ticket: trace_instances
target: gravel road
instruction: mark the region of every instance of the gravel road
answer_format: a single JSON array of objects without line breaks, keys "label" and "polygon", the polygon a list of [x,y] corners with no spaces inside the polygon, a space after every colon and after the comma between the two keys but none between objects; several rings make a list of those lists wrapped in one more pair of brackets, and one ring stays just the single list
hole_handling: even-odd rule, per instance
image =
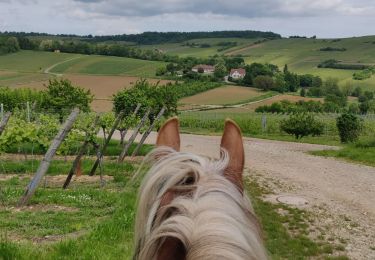
[{"label": "gravel road", "polygon": [[[325,227],[330,229],[331,235],[347,240],[346,249],[349,257],[353,259],[375,259],[375,168],[346,162],[339,160],[308,155],[306,151],[328,149],[338,149],[335,147],[320,145],[275,141],[249,138],[245,138],[246,167],[250,170],[250,173],[255,173],[263,179],[269,182],[281,183],[282,188],[276,191],[285,194],[300,196],[307,199],[309,203],[306,209],[320,216],[319,222]],[[220,137],[183,134],[181,136],[182,151],[192,152],[213,157],[219,157],[219,149]],[[154,143],[156,139],[156,133],[152,133],[148,139],[147,143]],[[115,138],[119,138],[116,132]]]}]

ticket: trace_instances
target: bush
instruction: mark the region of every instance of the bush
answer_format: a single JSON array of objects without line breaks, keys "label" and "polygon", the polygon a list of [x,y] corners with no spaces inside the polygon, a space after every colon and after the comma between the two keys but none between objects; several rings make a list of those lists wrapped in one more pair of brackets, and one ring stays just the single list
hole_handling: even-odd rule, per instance
[{"label": "bush", "polygon": [[312,114],[302,113],[296,113],[292,115],[287,119],[282,120],[280,124],[280,129],[285,132],[291,135],[294,135],[296,139],[299,139],[305,136],[310,136],[308,135],[317,136],[322,135],[324,127],[323,123],[319,122],[315,118]]},{"label": "bush", "polygon": [[362,120],[358,117],[353,114],[349,113],[346,113],[341,115],[341,116],[337,118],[336,123],[339,133],[340,139],[342,143],[354,142],[358,140],[360,133],[362,129]]}]

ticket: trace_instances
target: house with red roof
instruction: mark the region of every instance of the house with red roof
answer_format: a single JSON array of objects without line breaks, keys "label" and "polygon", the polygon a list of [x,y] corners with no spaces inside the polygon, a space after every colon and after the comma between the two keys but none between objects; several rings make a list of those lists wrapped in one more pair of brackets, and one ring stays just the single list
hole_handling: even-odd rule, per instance
[{"label": "house with red roof", "polygon": [[229,76],[234,79],[240,79],[244,78],[244,77],[246,74],[246,70],[242,68],[239,68],[235,69],[231,69]]}]

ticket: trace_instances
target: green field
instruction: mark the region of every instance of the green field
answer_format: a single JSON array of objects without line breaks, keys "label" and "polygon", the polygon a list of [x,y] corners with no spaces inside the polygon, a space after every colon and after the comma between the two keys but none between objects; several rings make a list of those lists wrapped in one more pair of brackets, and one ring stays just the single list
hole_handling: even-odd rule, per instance
[{"label": "green field", "polygon": [[17,53],[0,56],[0,84],[3,85],[46,79],[49,75],[43,75],[45,70],[50,68],[50,73],[57,73],[61,74],[66,73],[90,74],[97,75],[120,75],[146,77],[154,77],[157,68],[165,66],[165,62],[149,61],[118,57],[100,56],[94,55],[88,56],[77,54],[72,54],[32,51],[21,51]]},{"label": "green field", "polygon": [[53,68],[50,72],[57,73],[77,73],[84,74],[107,75],[126,75],[130,76],[151,77],[155,76],[156,69],[160,67],[165,66],[165,62],[152,61],[148,61],[136,59],[117,57],[100,56],[94,55],[88,56],[83,56],[79,58],[65,62]]},{"label": "green field", "polygon": [[0,58],[0,70],[4,70],[22,72],[42,72],[49,67],[57,63],[65,61],[77,56],[77,54],[55,53],[51,52],[27,51],[21,51],[13,54],[1,55]]},{"label": "green field", "polygon": [[[228,50],[222,51],[217,51],[223,46],[218,46],[219,43],[224,42],[237,42],[237,46],[229,49],[234,49],[241,48],[250,44],[260,39],[253,39],[231,38],[205,38],[203,39],[196,39],[180,43],[172,43],[153,45],[141,45],[140,47],[144,49],[158,49],[168,54],[174,55],[178,55],[181,57],[186,57],[190,56],[197,57],[205,57],[212,56],[216,54],[222,55]],[[186,43],[207,44],[212,45],[206,48],[186,46]]]}]

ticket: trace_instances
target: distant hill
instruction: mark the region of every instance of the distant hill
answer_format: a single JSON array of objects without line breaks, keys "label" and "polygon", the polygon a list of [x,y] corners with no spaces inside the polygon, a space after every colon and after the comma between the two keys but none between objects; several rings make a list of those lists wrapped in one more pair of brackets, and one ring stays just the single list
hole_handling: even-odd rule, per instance
[{"label": "distant hill", "polygon": [[280,39],[282,35],[271,32],[267,32],[246,30],[244,31],[227,31],[197,32],[146,32],[139,34],[126,34],[118,35],[96,36],[88,35],[82,36],[71,34],[55,34],[37,33],[33,32],[29,33],[23,32],[0,32],[0,35],[23,37],[49,37],[56,37],[77,38],[82,40],[98,42],[113,41],[117,41],[132,42],[136,44],[145,44],[149,45],[153,44],[172,43],[177,43],[195,39],[208,38],[234,38],[253,39],[257,38],[274,39]]}]

